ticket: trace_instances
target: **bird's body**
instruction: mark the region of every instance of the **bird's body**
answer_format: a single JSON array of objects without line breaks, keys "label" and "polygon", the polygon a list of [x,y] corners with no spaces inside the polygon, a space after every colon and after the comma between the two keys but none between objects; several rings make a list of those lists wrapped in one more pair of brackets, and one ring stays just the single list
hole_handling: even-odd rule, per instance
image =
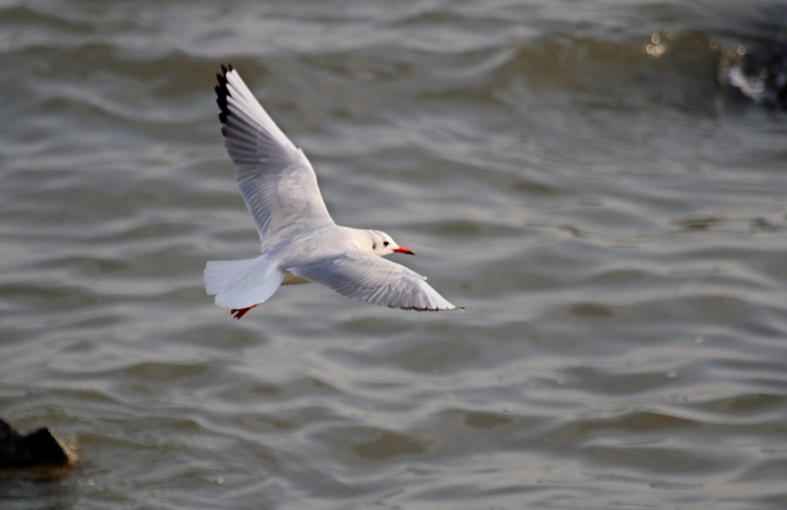
[{"label": "bird's body", "polygon": [[295,147],[267,114],[251,93],[236,71],[229,66],[218,76],[219,84],[216,88],[225,145],[236,167],[236,178],[245,201],[260,234],[262,255],[256,259],[208,262],[205,272],[205,283],[208,294],[216,295],[215,304],[231,309],[237,318],[267,299],[282,285],[314,282],[323,284],[352,299],[391,307],[436,311],[456,308],[430,287],[421,276],[405,267],[381,258],[394,252],[413,254],[410,250],[397,245],[389,235],[379,231],[355,229],[336,225],[330,216],[320,193],[315,174],[303,152]]}]

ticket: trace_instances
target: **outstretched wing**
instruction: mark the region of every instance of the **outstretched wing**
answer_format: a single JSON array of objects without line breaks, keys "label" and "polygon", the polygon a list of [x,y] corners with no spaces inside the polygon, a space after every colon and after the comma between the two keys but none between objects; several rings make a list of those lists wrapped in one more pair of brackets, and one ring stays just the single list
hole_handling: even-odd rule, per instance
[{"label": "outstretched wing", "polygon": [[274,122],[255,98],[232,65],[222,68],[222,74],[217,75],[219,84],[215,87],[225,145],[232,160],[237,168],[235,174],[241,192],[263,242],[279,233],[291,235],[333,223],[319,190],[314,170],[303,152],[294,145]]},{"label": "outstretched wing", "polygon": [[363,301],[393,308],[414,309],[420,311],[452,310],[456,308],[425,282],[423,277],[408,268],[382,258],[374,254],[358,250],[354,250],[319,259],[304,265],[286,268],[293,274],[313,282],[322,284],[351,299]]}]

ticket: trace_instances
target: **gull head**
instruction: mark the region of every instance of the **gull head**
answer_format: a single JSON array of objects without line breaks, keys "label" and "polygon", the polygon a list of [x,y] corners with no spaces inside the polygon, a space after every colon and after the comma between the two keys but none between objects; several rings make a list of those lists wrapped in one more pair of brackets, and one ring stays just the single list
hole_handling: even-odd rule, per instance
[{"label": "gull head", "polygon": [[368,245],[364,247],[369,251],[379,256],[385,256],[395,252],[415,255],[412,251],[406,248],[400,246],[393,240],[391,236],[386,233],[379,231],[374,231],[370,230],[366,232],[368,236]]}]

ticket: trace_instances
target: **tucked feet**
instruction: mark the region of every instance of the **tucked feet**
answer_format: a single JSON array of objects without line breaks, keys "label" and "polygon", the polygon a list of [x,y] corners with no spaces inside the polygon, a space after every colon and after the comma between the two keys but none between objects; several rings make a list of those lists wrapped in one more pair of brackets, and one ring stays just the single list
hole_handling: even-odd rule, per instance
[{"label": "tucked feet", "polygon": [[233,309],[232,308],[231,313],[235,319],[240,319],[250,310],[259,305],[253,305],[253,306],[241,309]]}]

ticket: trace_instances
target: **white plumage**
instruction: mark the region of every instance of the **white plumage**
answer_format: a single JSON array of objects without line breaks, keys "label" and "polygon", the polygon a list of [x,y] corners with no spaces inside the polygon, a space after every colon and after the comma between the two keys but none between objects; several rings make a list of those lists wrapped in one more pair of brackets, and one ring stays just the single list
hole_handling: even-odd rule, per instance
[{"label": "white plumage", "polygon": [[296,148],[265,111],[235,69],[222,67],[216,90],[225,145],[236,167],[235,175],[242,195],[260,234],[262,255],[256,259],[208,262],[204,275],[207,294],[214,295],[217,306],[231,309],[236,318],[242,317],[249,309],[266,300],[282,285],[312,282],[320,283],[351,299],[397,308],[436,311],[456,308],[425,282],[425,278],[405,267],[381,257],[394,252],[413,254],[383,232],[337,226],[332,219],[321,196],[313,168],[301,150]]}]

